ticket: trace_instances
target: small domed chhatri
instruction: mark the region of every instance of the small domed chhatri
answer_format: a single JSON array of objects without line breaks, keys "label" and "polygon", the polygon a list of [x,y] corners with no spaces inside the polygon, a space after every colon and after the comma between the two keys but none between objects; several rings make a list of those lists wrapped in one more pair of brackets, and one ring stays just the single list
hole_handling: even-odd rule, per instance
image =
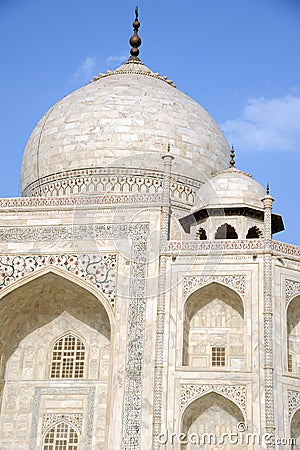
[{"label": "small domed chhatri", "polygon": [[210,207],[243,206],[253,207],[262,210],[263,208],[262,199],[265,195],[265,189],[249,174],[240,170],[235,167],[231,167],[226,170],[214,176],[199,188],[198,194],[199,202],[201,202],[202,206]]},{"label": "small domed chhatri", "polygon": [[234,147],[232,146],[230,155],[229,168],[212,176],[207,182],[202,185],[198,192],[197,199],[193,209],[195,210],[201,206],[209,208],[234,206],[239,207],[252,207],[262,211],[263,208],[262,199],[265,195],[265,189],[249,174],[240,170],[235,167],[235,154]]},{"label": "small domed chhatri", "polygon": [[[172,145],[172,152],[176,158],[172,169],[174,174],[191,178],[199,178],[199,171],[207,177],[225,168],[229,152],[228,144],[220,128],[204,108],[174,87],[172,80],[153,72],[139,60],[138,55],[141,41],[137,33],[139,23],[137,17],[134,23],[134,34],[130,41],[132,46],[130,59],[117,69],[95,77],[93,82],[71,93],[56,103],[42,118],[33,131],[27,144],[23,158],[21,180],[21,188],[23,195],[51,195],[51,187],[56,183],[72,183],[78,175],[87,176],[92,173],[94,178],[98,176],[107,168],[128,174],[125,169],[161,171],[161,156],[170,141]],[[86,193],[94,190],[86,189]]]},{"label": "small domed chhatri", "polygon": [[[235,167],[235,153],[232,146],[230,157],[229,168],[214,175],[198,189],[191,214],[181,218],[180,222],[186,232],[196,236],[201,236],[212,240],[223,238],[236,238],[262,237],[264,224],[264,209],[263,200],[269,193],[249,174],[240,170]],[[284,226],[281,216],[272,213],[272,232],[275,233],[283,230]],[[193,227],[202,224],[195,233]],[[248,231],[256,229],[256,233],[252,232]],[[216,232],[221,228],[221,233]]]}]

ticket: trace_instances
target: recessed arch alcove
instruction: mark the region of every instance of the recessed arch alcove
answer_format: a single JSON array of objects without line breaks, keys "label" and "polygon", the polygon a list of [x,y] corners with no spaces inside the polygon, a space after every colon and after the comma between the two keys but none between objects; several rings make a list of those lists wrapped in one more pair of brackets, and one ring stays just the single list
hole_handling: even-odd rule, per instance
[{"label": "recessed arch alcove", "polygon": [[[12,290],[0,300],[0,313],[1,321],[0,338],[1,352],[4,356],[1,371],[1,378],[4,382],[0,424],[0,448],[2,441],[10,449],[20,442],[29,447],[29,440],[36,439],[34,449],[42,445],[42,433],[44,416],[55,412],[55,408],[61,413],[82,415],[82,433],[88,433],[87,419],[91,421],[89,407],[93,407],[98,415],[97,431],[94,436],[98,444],[105,442],[106,419],[109,405],[107,393],[109,388],[111,365],[111,337],[113,324],[105,308],[100,292],[98,297],[88,289],[84,283],[74,282],[52,271],[38,276]],[[58,371],[56,377],[51,376],[51,368],[53,364],[53,352],[56,351],[56,364],[59,359],[58,353],[63,364],[71,365],[70,356],[72,352],[66,347],[75,345],[74,358],[80,359],[80,376],[76,375],[78,370],[66,370]],[[16,414],[20,416],[25,423],[33,423],[33,414],[34,410],[37,415],[35,428],[23,427],[23,431],[17,435],[9,420],[13,423]],[[98,390],[100,400],[94,405],[90,395],[94,388]],[[66,348],[58,348],[56,343],[63,342]],[[56,387],[53,392],[53,381]],[[85,390],[81,387],[85,382]]]},{"label": "recessed arch alcove", "polygon": [[288,365],[288,371],[300,376],[300,296],[298,295],[291,300],[288,306],[287,311],[287,343]]},{"label": "recessed arch alcove", "polygon": [[[233,401],[222,395],[214,392],[210,392],[197,398],[188,405],[182,414],[181,425],[181,432],[187,436],[188,445],[182,445],[180,450],[191,450],[195,448],[191,442],[196,443],[194,439],[201,439],[197,448],[203,449],[216,448],[219,450],[232,450],[233,445],[225,435],[222,443],[223,437],[226,433],[237,433],[237,424],[240,422],[245,422],[244,416],[241,410]],[[239,445],[235,446],[240,450],[246,448],[246,446]]]},{"label": "recessed arch alcove", "polygon": [[300,409],[298,409],[294,414],[292,417],[291,424],[291,438],[295,440],[296,444],[291,446],[292,449],[296,449],[299,448],[300,442]]},{"label": "recessed arch alcove", "polygon": [[213,367],[221,369],[227,367],[238,370],[242,369],[245,363],[244,322],[244,309],[243,302],[239,295],[232,289],[217,282],[213,282],[194,291],[188,298],[185,304],[183,330],[183,365],[198,368],[209,368]]}]

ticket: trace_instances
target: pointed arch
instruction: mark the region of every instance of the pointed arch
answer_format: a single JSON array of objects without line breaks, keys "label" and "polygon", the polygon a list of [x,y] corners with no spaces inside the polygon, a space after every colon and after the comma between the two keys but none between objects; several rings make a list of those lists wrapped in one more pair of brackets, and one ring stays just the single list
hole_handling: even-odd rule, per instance
[{"label": "pointed arch", "polygon": [[75,450],[79,449],[80,437],[79,431],[72,425],[65,421],[60,421],[52,426],[46,431],[43,439],[43,443],[42,450],[55,450],[59,448],[61,450]]},{"label": "pointed arch", "polygon": [[297,449],[300,444],[300,408],[294,412],[294,413],[291,418],[290,433],[291,438],[294,439],[295,446],[294,444],[291,445],[291,449]]},{"label": "pointed arch", "polygon": [[[213,391],[209,392],[201,395],[189,403],[184,410],[181,416],[181,432],[188,436],[194,435],[199,437],[203,441],[196,443],[202,445],[217,444],[224,433],[233,433],[237,431],[237,423],[245,421],[243,412],[237,404],[227,397]],[[223,444],[217,447],[223,450],[232,450],[232,443],[225,440]],[[194,447],[189,443],[188,446],[182,446],[182,450],[190,450]]]},{"label": "pointed arch", "polygon": [[[24,282],[16,282],[13,289],[1,298],[0,305],[0,315],[2,325],[0,329],[0,354],[2,354],[0,370],[0,386],[4,386],[4,376],[7,363],[20,344],[27,336],[51,322],[66,311],[73,317],[86,324],[101,334],[110,342],[111,340],[113,323],[111,310],[109,315],[101,297],[95,295],[90,286],[87,288],[80,280],[72,281],[67,277],[58,274],[56,269],[52,268],[42,273],[35,273]],[[30,345],[26,352],[32,352]]]},{"label": "pointed arch", "polygon": [[10,293],[23,286],[43,276],[51,273],[59,276],[64,279],[68,280],[84,289],[89,292],[97,298],[101,302],[103,306],[106,310],[111,322],[111,325],[113,325],[114,317],[111,305],[109,301],[102,291],[94,285],[76,275],[72,272],[65,270],[58,266],[51,265],[47,265],[35,271],[29,272],[20,278],[15,280],[7,286],[0,291],[0,309],[2,300]]},{"label": "pointed arch", "polygon": [[[85,389],[100,389],[102,399],[98,406],[101,431],[97,432],[99,443],[104,443],[107,436],[107,423],[111,400],[110,391],[111,375],[112,321],[100,298],[81,284],[79,279],[76,283],[52,270],[40,273],[3,296],[0,305],[0,314],[3,321],[0,330],[0,344],[4,359],[0,380],[3,381],[3,400],[1,406],[0,429],[9,407],[9,414],[19,409],[17,404],[9,405],[8,399],[13,396],[21,398],[24,385],[26,385],[26,412],[23,417],[30,423],[35,409],[40,404],[29,401],[36,395],[36,387],[42,385],[44,390],[52,395],[53,380],[50,376],[52,346],[68,337],[72,338],[63,343],[60,358],[58,362],[60,383],[65,378],[72,377],[72,388],[62,388],[61,400],[54,400],[54,406],[45,406],[37,414],[52,414],[58,407],[59,413],[73,413],[72,392],[79,392],[78,408],[83,417],[85,440],[87,427],[88,405],[84,399],[86,394],[81,391],[82,383],[80,379],[83,374]],[[38,429],[34,435],[31,429],[32,439],[36,439],[36,447],[41,448],[43,440],[42,434],[37,435]],[[86,349],[84,362],[82,357],[83,343]],[[69,344],[71,348],[66,353],[62,352]],[[67,446],[67,450],[78,447]],[[0,435],[0,447],[3,439]],[[47,448],[52,448],[47,441]],[[23,445],[30,445],[27,441]]]},{"label": "pointed arch", "polygon": [[288,371],[300,376],[300,295],[298,294],[291,299],[287,306],[286,317],[286,321],[287,341],[286,345],[287,351],[287,367]]},{"label": "pointed arch", "polygon": [[187,299],[184,306],[183,337],[183,348],[182,361],[183,365],[193,367],[219,367],[224,366],[237,368],[241,368],[244,364],[245,359],[244,340],[244,307],[241,297],[232,289],[216,282],[212,282],[200,288],[192,293]]},{"label": "pointed arch", "polygon": [[215,239],[238,239],[238,236],[236,231],[234,227],[226,223],[225,223],[218,228],[215,234]]}]

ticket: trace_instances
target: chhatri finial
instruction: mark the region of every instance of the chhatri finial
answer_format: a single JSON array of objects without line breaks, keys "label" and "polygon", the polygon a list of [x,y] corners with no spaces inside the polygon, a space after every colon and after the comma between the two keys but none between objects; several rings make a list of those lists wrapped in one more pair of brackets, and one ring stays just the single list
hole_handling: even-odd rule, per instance
[{"label": "chhatri finial", "polygon": [[138,7],[136,7],[135,12],[135,19],[132,25],[133,25],[134,33],[130,39],[129,42],[132,48],[131,48],[130,52],[131,56],[130,56],[129,60],[133,60],[140,61],[138,57],[139,53],[139,51],[138,47],[140,47],[142,42],[140,36],[139,37],[138,32],[140,25],[140,23],[138,19]]},{"label": "chhatri finial", "polygon": [[170,151],[170,143],[168,143],[167,150],[169,153]]},{"label": "chhatri finial", "polygon": [[233,145],[232,144],[230,156],[231,157],[230,161],[230,165],[231,167],[235,167],[235,153]]},{"label": "chhatri finial", "polygon": [[266,190],[266,194],[269,195],[270,193],[270,187],[269,183],[267,183]]}]

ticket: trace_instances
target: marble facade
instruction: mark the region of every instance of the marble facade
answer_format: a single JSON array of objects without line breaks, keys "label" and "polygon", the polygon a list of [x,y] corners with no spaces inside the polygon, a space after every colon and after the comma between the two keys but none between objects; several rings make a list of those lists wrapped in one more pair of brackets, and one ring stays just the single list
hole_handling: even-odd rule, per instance
[{"label": "marble facade", "polygon": [[[153,73],[141,63],[128,62],[114,72],[97,77],[93,83],[67,96],[47,113],[35,129],[25,151],[22,173],[23,198],[0,199],[0,391],[1,395],[0,450],[37,449],[125,450],[240,449],[298,448],[300,436],[300,248],[274,240],[273,235],[282,228],[281,218],[272,212],[273,198],[250,176],[229,165],[229,148],[220,130],[205,110],[175,88],[170,80]],[[209,433],[219,440],[225,434],[227,439],[211,444],[196,441]],[[217,232],[223,225],[225,235],[220,237]],[[63,444],[57,447],[60,434]]]}]

